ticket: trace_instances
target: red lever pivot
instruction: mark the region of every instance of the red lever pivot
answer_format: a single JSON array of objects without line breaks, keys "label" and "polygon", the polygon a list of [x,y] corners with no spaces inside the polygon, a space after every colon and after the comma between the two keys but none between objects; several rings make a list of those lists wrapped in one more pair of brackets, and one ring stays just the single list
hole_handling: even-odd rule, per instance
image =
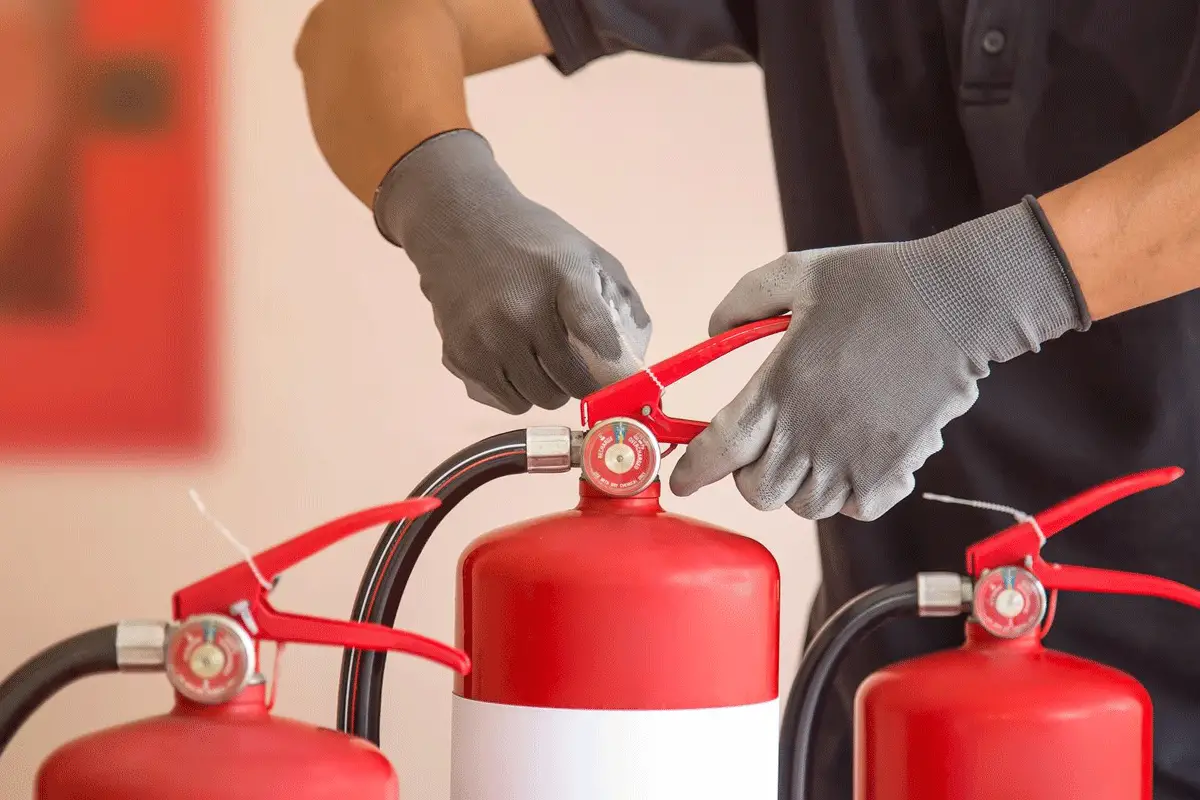
[{"label": "red lever pivot", "polygon": [[[248,563],[240,562],[176,592],[172,601],[175,619],[181,621],[196,614],[213,613],[243,617],[254,640],[349,647],[362,650],[404,652],[434,661],[464,674],[469,671],[470,661],[466,653],[426,637],[376,624],[333,620],[276,611],[269,602],[267,592]],[[336,519],[252,557],[262,574],[272,579],[287,569],[355,533],[390,521],[420,516],[440,507],[441,501],[435,498],[412,498],[404,501],[368,509]]]}]

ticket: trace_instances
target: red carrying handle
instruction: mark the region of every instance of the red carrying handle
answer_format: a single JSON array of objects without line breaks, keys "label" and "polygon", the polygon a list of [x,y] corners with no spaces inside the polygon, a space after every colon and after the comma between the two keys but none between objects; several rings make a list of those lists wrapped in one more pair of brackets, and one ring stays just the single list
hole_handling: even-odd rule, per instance
[{"label": "red carrying handle", "polygon": [[[268,591],[248,563],[240,562],[176,592],[173,599],[174,619],[181,621],[196,614],[213,613],[243,617],[252,620],[249,632],[257,641],[327,645],[365,650],[399,652],[426,658],[466,675],[471,666],[466,652],[420,635],[375,624],[333,620],[281,612],[272,607],[268,599]],[[442,505],[439,499],[421,497],[363,510],[329,522],[254,556],[253,560],[260,572],[270,580],[289,568],[357,532],[398,519],[409,519],[428,513]],[[243,603],[235,614],[233,606]]]},{"label": "red carrying handle", "polygon": [[1140,472],[1110,481],[1062,502],[1036,515],[1032,521],[1021,522],[973,545],[967,552],[967,573],[978,579],[985,571],[1004,566],[1023,566],[1036,576],[1047,589],[1156,597],[1200,608],[1200,591],[1175,581],[1133,573],[1051,563],[1044,560],[1039,552],[1047,540],[1076,522],[1113,503],[1130,495],[1171,483],[1183,476],[1184,472],[1180,467],[1168,467]]},{"label": "red carrying handle", "polygon": [[581,401],[581,416],[584,429],[590,428],[596,421],[618,417],[636,418],[643,422],[663,444],[687,444],[707,427],[708,423],[670,417],[662,411],[662,394],[666,388],[720,357],[752,342],[787,330],[792,316],[786,315],[753,322],[727,331],[586,397]]}]

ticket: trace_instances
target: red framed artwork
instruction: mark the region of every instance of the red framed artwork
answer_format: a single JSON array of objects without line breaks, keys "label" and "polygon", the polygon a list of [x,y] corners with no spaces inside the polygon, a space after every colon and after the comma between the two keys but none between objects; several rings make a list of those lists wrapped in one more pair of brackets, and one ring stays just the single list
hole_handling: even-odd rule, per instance
[{"label": "red framed artwork", "polygon": [[213,4],[199,0],[18,0],[0,5],[0,235],[0,452],[200,454],[208,449],[213,429],[210,309],[213,291]]}]

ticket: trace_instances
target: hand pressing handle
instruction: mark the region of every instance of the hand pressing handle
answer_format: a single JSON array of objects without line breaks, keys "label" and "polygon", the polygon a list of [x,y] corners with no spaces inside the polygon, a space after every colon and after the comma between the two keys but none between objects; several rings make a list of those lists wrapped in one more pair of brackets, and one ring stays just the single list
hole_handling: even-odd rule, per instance
[{"label": "hand pressing handle", "polygon": [[749,323],[722,333],[585,398],[580,408],[585,428],[601,420],[617,417],[637,418],[646,424],[660,442],[671,444],[686,444],[706,429],[709,423],[669,417],[661,409],[664,389],[721,357],[755,341],[786,331],[792,318],[785,315]]}]

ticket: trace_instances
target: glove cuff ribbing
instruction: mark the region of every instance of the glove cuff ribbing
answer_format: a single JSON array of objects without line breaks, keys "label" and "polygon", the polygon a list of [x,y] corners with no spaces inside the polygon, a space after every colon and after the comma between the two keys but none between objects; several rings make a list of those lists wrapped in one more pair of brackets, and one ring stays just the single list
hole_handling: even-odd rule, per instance
[{"label": "glove cuff ribbing", "polygon": [[1087,330],[1091,319],[1073,273],[1034,197],[1026,197],[1018,204],[984,216],[928,238],[897,244],[900,260],[929,310],[964,352],[982,369],[990,362],[1005,362],[1023,353],[1039,351],[1041,344],[1072,330]]},{"label": "glove cuff ribbing", "polygon": [[1091,327],[1092,319],[1090,312],[1076,276],[1065,253],[1038,200],[1032,195],[1026,195],[1022,202],[1029,207],[1054,253],[1068,282],[1077,307],[1080,323],[1077,330],[1086,331]]}]

